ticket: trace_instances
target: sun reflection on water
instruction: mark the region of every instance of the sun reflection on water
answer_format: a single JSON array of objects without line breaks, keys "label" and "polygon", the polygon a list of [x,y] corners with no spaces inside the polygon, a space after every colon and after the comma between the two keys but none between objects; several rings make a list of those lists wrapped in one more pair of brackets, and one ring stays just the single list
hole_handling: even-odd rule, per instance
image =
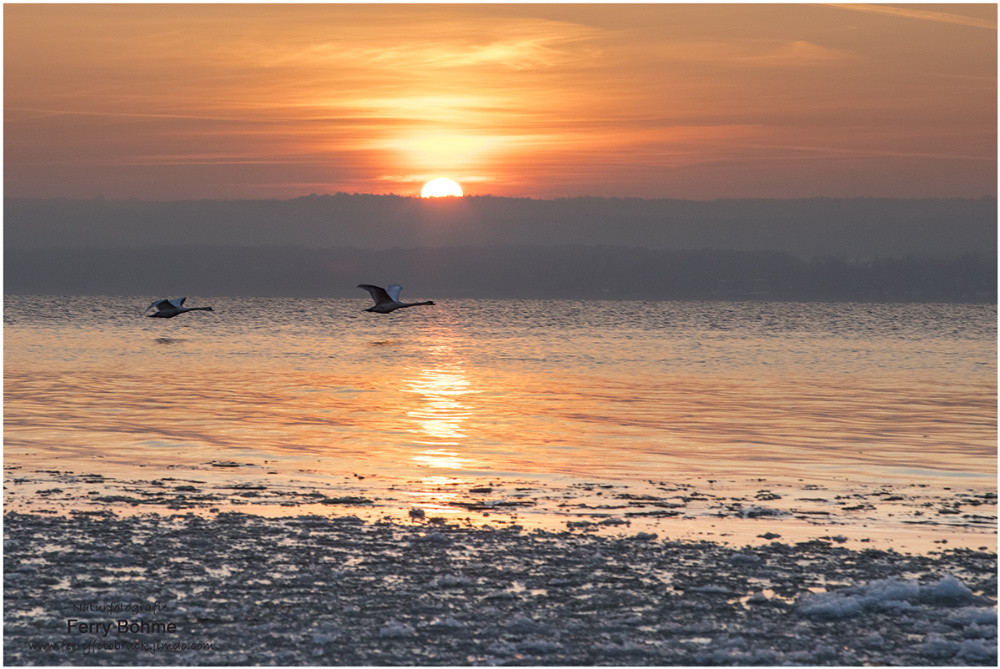
[{"label": "sun reflection on water", "polygon": [[440,449],[428,449],[417,454],[411,459],[419,466],[453,469],[462,469],[468,466],[472,462],[470,459],[461,457],[457,452]]},{"label": "sun reflection on water", "polygon": [[419,466],[453,469],[462,469],[470,464],[471,460],[462,456],[455,450],[467,436],[464,426],[471,413],[471,407],[464,399],[468,396],[476,393],[459,362],[445,359],[451,352],[450,346],[438,345],[431,348],[431,360],[441,363],[419,369],[416,377],[405,382],[401,390],[414,395],[414,405],[404,413],[414,422],[410,430],[417,435],[415,442],[430,447],[413,456],[412,460]]},{"label": "sun reflection on water", "polygon": [[460,508],[453,503],[461,501],[470,484],[470,480],[449,476],[428,476],[420,479],[420,484],[406,493],[412,500],[412,506],[423,510],[428,513],[447,514],[459,513]]}]

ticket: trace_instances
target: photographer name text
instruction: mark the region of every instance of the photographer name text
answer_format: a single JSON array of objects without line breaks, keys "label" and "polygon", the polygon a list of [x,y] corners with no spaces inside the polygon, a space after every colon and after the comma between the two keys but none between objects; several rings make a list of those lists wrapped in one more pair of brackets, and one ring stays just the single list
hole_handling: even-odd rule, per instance
[{"label": "photographer name text", "polygon": [[71,618],[67,620],[67,633],[90,634],[99,634],[103,637],[107,637],[113,630],[117,634],[158,634],[169,633],[174,634],[178,631],[175,623],[167,623],[155,621],[135,620],[116,620],[104,622],[100,621],[88,621]]}]

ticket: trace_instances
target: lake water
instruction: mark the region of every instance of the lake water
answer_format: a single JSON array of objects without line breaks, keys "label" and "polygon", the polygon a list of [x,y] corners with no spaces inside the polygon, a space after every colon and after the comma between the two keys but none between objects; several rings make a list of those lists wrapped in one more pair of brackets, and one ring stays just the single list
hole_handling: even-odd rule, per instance
[{"label": "lake water", "polygon": [[[215,307],[165,320],[141,316],[153,296],[104,298],[4,296],[5,504],[8,510],[100,508],[98,501],[141,512],[177,508],[241,509],[266,514],[312,511],[403,517],[412,509],[478,522],[594,523],[595,529],[655,526],[661,535],[756,538],[767,516],[769,530],[787,537],[822,531],[852,539],[895,532],[917,547],[916,535],[976,544],[996,532],[997,362],[996,305],[701,302],[447,300],[386,315],[364,313],[370,299],[361,290],[356,300],[188,297],[187,305]],[[162,495],[164,489],[184,491],[181,503]],[[408,300],[433,299],[409,290]]]}]

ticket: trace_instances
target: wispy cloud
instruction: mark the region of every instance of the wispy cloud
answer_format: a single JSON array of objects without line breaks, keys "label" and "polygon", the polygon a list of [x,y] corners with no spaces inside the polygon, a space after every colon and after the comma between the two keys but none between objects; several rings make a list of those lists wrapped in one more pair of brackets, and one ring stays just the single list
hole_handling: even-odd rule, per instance
[{"label": "wispy cloud", "polygon": [[13,121],[62,116],[88,116],[104,118],[172,119],[230,122],[247,120],[243,118],[206,115],[176,114],[132,112],[120,112],[107,110],[97,111],[92,111],[72,109],[46,109],[11,107],[4,110],[7,121]]},{"label": "wispy cloud", "polygon": [[[296,196],[300,185],[330,179],[330,190],[393,191],[393,175],[446,174],[458,180],[477,180],[495,194],[550,195],[579,177],[573,193],[616,186],[623,193],[667,193],[686,165],[714,163],[762,164],[779,156],[816,156],[829,166],[828,153],[807,149],[834,145],[849,155],[923,160],[921,194],[942,177],[937,156],[966,154],[995,164],[996,62],[995,9],[976,4],[950,11],[939,6],[827,5],[574,4],[450,5],[35,5],[5,6],[5,185],[8,192],[62,192],[65,174],[17,169],[28,164],[107,165],[74,173],[81,183],[102,183],[105,194],[169,188],[162,173],[205,192],[216,178],[220,189],[275,179],[274,191]],[[967,169],[962,180],[995,193],[995,171]],[[758,179],[747,170],[747,182],[772,184],[761,195],[780,193],[785,172]],[[696,176],[722,196],[728,183],[706,170]],[[225,164],[262,166],[250,171],[212,169]],[[854,172],[830,170],[830,179],[856,180]],[[137,164],[170,165],[169,170],[143,170]]]},{"label": "wispy cloud", "polygon": [[478,25],[471,30],[468,22],[435,18],[416,22],[405,27],[381,26],[373,33],[361,25],[348,24],[334,29],[317,30],[314,34],[298,35],[296,39],[283,40],[272,37],[242,37],[216,47],[215,54],[222,63],[234,63],[266,68],[314,68],[323,65],[345,69],[353,67],[402,73],[432,73],[487,66],[508,70],[518,70],[564,66],[586,57],[587,51],[579,48],[580,44],[598,37],[602,31],[578,24],[529,18],[500,20]]},{"label": "wispy cloud", "polygon": [[870,4],[831,4],[827,6],[858,12],[880,14],[942,23],[946,23],[997,30],[997,20],[986,19],[947,12],[936,11],[903,6]]}]

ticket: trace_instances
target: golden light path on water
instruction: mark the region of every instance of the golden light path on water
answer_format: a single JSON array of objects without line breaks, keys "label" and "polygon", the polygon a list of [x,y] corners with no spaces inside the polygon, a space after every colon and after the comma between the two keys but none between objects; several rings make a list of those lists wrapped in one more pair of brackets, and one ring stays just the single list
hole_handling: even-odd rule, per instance
[{"label": "golden light path on water", "polygon": [[[898,307],[876,318],[845,306],[849,333],[830,333],[841,321],[771,335],[739,308],[691,307],[682,327],[683,305],[661,307],[674,324],[621,325],[641,317],[629,311],[605,328],[608,306],[563,305],[559,322],[544,325],[537,304],[463,302],[400,318],[360,316],[350,300],[330,315],[326,303],[267,303],[289,313],[269,323],[232,317],[223,299],[212,316],[170,325],[88,314],[52,323],[20,316],[32,304],[9,303],[5,315],[5,501],[8,509],[113,508],[122,513],[238,510],[269,515],[333,513],[408,521],[411,508],[452,522],[513,523],[564,530],[568,523],[593,523],[592,531],[654,531],[665,537],[757,542],[769,531],[791,540],[824,534],[927,551],[943,538],[952,546],[995,541],[996,415],[995,355],[988,333],[996,318],[967,308],[960,316],[984,318],[985,334],[954,341],[933,333],[957,314],[944,311],[930,324],[898,324],[913,313]],[[854,331],[884,326],[876,335]]]}]

